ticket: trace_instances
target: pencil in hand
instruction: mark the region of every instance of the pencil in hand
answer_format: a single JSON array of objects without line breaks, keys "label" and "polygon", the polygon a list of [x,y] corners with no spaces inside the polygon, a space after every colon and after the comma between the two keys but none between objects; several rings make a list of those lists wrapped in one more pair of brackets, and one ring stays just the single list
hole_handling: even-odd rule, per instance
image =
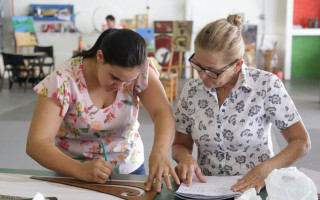
[{"label": "pencil in hand", "polygon": [[[104,142],[102,142],[102,146],[105,159],[105,161],[108,161],[106,152]],[[109,178],[111,182],[111,174],[109,177]]]}]

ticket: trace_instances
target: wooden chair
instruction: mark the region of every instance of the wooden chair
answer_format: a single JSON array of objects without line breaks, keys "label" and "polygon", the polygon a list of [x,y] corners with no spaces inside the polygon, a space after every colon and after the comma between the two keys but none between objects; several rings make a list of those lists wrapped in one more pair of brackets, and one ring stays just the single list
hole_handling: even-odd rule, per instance
[{"label": "wooden chair", "polygon": [[48,68],[49,69],[44,71],[48,72],[44,74],[47,75],[53,71],[54,71],[55,67],[54,56],[53,46],[35,46],[34,48],[34,52],[45,52],[47,55],[43,63],[42,64],[43,69],[46,68]]},{"label": "wooden chair", "polygon": [[[162,71],[158,71],[160,72],[160,78],[159,78],[163,86],[170,104],[173,105],[173,100],[178,98],[178,73],[171,70],[170,65],[168,69],[166,72]],[[156,59],[151,60],[153,61],[155,65],[160,65],[156,60]],[[144,105],[139,100],[139,105],[142,106]],[[158,63],[155,63],[156,62]]]},{"label": "wooden chair", "polygon": [[169,56],[168,70],[166,70],[170,73],[172,73],[173,72],[178,74],[179,78],[180,78],[181,75],[180,74],[181,70],[180,72],[181,69],[180,67],[182,64],[182,52],[179,52],[179,57],[178,64],[177,66],[174,62],[173,64],[173,59],[175,52],[174,50],[171,50],[170,57]]},{"label": "wooden chair", "polygon": [[166,94],[171,105],[173,104],[173,100],[178,98],[178,74],[176,73],[171,73],[167,72],[165,73],[164,73],[160,79],[160,80],[164,87]]},{"label": "wooden chair", "polygon": [[[178,74],[179,79],[181,78],[182,70],[183,69],[189,68],[191,66],[188,66],[184,65],[184,61],[183,63],[184,57],[184,51],[180,51],[172,49],[170,55],[168,67],[168,72],[174,71],[175,72]],[[178,53],[179,57],[178,59],[178,63],[173,63],[173,58],[175,53]]]},{"label": "wooden chair", "polygon": [[171,105],[173,104],[173,100],[174,100],[178,98],[178,81],[180,77],[179,76],[179,65],[181,65],[182,61],[182,54],[179,54],[179,64],[177,65],[172,65],[173,51],[171,56],[170,56],[168,68],[166,72],[161,72],[161,75],[160,80],[162,83],[164,87],[166,94]]},{"label": "wooden chair", "polygon": [[3,60],[4,66],[4,70],[1,83],[1,88],[0,90],[2,90],[4,82],[4,78],[6,73],[8,74],[9,84],[9,89],[12,89],[12,85],[16,82],[18,82],[20,86],[21,86],[23,82],[25,83],[24,87],[24,91],[26,91],[26,87],[28,82],[29,82],[30,75],[32,72],[32,68],[27,68],[29,67],[25,65],[24,58],[22,55],[14,54],[2,53]]}]

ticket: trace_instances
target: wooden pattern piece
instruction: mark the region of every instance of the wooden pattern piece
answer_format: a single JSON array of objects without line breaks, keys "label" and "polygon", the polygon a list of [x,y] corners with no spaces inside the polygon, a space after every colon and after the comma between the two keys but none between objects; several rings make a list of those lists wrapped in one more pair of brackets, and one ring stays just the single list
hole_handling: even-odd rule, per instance
[{"label": "wooden pattern piece", "polygon": [[113,181],[108,181],[104,184],[93,183],[85,182],[72,178],[63,178],[47,177],[43,177],[33,176],[30,178],[34,179],[46,181],[63,184],[74,186],[78,187],[92,190],[108,194],[121,198],[128,200],[147,200],[154,199],[157,193],[154,189],[148,192],[145,192],[144,187],[145,189],[145,184],[140,182],[135,182],[117,181],[111,180]]}]

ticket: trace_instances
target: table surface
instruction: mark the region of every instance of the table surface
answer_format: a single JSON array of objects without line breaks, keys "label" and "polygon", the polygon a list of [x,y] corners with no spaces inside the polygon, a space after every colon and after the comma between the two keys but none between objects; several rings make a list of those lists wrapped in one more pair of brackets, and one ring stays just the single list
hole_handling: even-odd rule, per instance
[{"label": "table surface", "polygon": [[[41,176],[45,176],[60,177],[64,175],[62,175],[56,172],[47,170],[37,170],[17,169],[12,169],[0,168],[0,173],[21,174],[26,175]],[[162,192],[156,195],[155,200],[171,200],[171,199],[175,200],[179,200],[181,198],[179,198],[174,195],[174,191],[178,190],[178,186],[173,180],[171,176],[172,188],[172,190],[167,190],[166,185],[164,182],[163,185]],[[113,178],[119,180],[129,180],[146,181],[148,177],[147,175],[126,175],[120,174],[118,175],[112,175]],[[263,189],[260,194],[262,198],[262,200],[266,199],[267,194],[265,189]],[[233,200],[233,198],[229,199]]]}]

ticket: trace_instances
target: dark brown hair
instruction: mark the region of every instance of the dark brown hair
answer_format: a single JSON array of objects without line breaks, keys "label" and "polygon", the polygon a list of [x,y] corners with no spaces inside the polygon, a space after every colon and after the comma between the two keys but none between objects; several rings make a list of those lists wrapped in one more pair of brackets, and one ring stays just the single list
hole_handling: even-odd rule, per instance
[{"label": "dark brown hair", "polygon": [[85,58],[92,57],[96,56],[97,51],[100,50],[103,52],[104,60],[107,64],[116,65],[122,67],[130,68],[139,67],[143,67],[146,61],[147,55],[147,49],[145,41],[139,34],[131,30],[127,29],[108,29],[101,34],[92,48],[77,55]]}]

